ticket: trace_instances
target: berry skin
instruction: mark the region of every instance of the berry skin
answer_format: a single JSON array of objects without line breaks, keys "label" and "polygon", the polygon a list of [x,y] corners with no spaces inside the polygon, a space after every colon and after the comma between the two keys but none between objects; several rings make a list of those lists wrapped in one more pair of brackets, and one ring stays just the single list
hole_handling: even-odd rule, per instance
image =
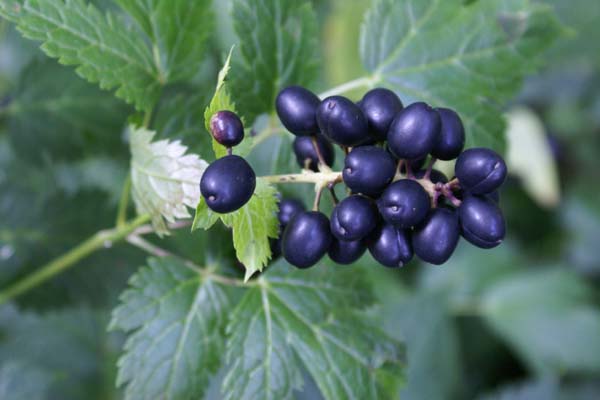
[{"label": "berry skin", "polygon": [[372,201],[364,196],[358,195],[351,195],[340,202],[334,209],[331,216],[331,221],[330,225],[332,234],[340,240],[349,241],[359,240],[365,238],[376,227],[378,219],[377,211]]},{"label": "berry skin", "polygon": [[466,196],[458,210],[462,236],[469,242],[478,247],[485,249],[493,248],[499,245],[505,237],[505,222],[501,210],[493,200],[487,197],[471,196]]},{"label": "berry skin", "polygon": [[248,202],[254,192],[256,184],[256,177],[254,171],[244,158],[235,155],[228,155],[217,160],[210,164],[202,176],[200,184],[200,191],[210,209],[218,213],[229,213],[240,208]]},{"label": "berry skin", "polygon": [[487,194],[492,192],[501,186],[505,179],[507,174],[507,167],[502,157],[492,150],[485,148],[472,148],[461,153],[456,162],[455,169],[455,174],[459,181],[462,189],[472,194]]},{"label": "berry skin", "polygon": [[361,146],[353,149],[345,158],[345,165],[343,171],[343,179],[346,185],[355,193],[361,193],[371,197],[378,197],[392,180],[395,175],[396,169],[396,162],[392,156],[382,148],[373,146]]},{"label": "berry skin", "polygon": [[330,259],[339,264],[346,265],[351,264],[358,260],[364,253],[367,247],[363,240],[351,241],[342,241],[334,237],[328,252]]},{"label": "berry skin", "polygon": [[309,268],[314,265],[327,253],[332,241],[332,236],[330,231],[328,218],[323,214],[317,211],[306,211],[298,214],[290,221],[285,230],[282,240],[282,249],[284,257],[289,263],[301,269]]},{"label": "berry skin", "polygon": [[392,152],[397,158],[413,160],[425,157],[434,147],[438,140],[441,127],[441,119],[438,112],[425,103],[420,102],[411,104],[401,111],[393,121],[389,129],[387,138],[389,147]]},{"label": "berry skin", "polygon": [[212,135],[217,142],[226,147],[233,147],[240,143],[244,137],[244,130],[242,122],[236,114],[230,111],[225,110],[214,113],[210,120],[210,129]]},{"label": "berry skin", "polygon": [[358,104],[367,119],[371,135],[379,141],[385,141],[387,138],[387,132],[395,116],[403,109],[403,105],[400,99],[393,91],[383,88],[378,88],[368,91]]},{"label": "berry skin", "polygon": [[387,267],[394,268],[401,267],[410,261],[413,256],[413,251],[411,246],[409,233],[395,227],[390,224],[384,223],[378,228],[370,238],[368,247],[371,254],[378,262]]},{"label": "berry skin", "polygon": [[294,216],[301,212],[305,212],[305,207],[303,203],[296,199],[289,198],[287,199],[282,199],[279,204],[279,210],[277,215],[279,223],[283,230],[288,223],[292,220]]},{"label": "berry skin", "polygon": [[424,261],[432,264],[439,265],[445,263],[450,257],[454,251],[458,243],[460,236],[460,230],[457,216],[455,211],[444,208],[438,208],[431,211],[424,222],[415,228],[413,233],[412,242],[415,254]]},{"label": "berry skin", "polygon": [[387,187],[377,202],[379,210],[385,221],[399,228],[404,229],[410,228],[422,222],[426,217],[430,209],[431,200],[428,194],[418,182],[408,179],[403,179],[393,183]]},{"label": "berry skin", "polygon": [[296,86],[291,86],[282,90],[278,95],[276,99],[276,111],[283,125],[293,134],[299,136],[309,136],[318,133],[318,126],[316,120],[316,110],[320,103],[319,98],[312,92],[302,87]]},{"label": "berry skin", "polygon": [[332,142],[341,145],[350,147],[360,145],[366,142],[370,139],[368,122],[361,109],[349,99],[341,96],[333,96],[325,99],[319,106],[317,110],[317,122],[322,134]]},{"label": "berry skin", "polygon": [[465,133],[462,121],[457,113],[451,109],[443,108],[436,108],[437,111],[441,119],[441,128],[439,137],[431,153],[433,156],[441,160],[452,160],[458,157],[464,147],[465,141]]},{"label": "berry skin", "polygon": [[[448,182],[448,179],[445,174],[438,170],[434,169],[432,169],[429,178],[432,183],[442,183],[444,184]],[[423,179],[426,172],[426,170],[421,170],[415,173],[415,178],[419,179]]]},{"label": "berry skin", "polygon": [[[303,136],[301,137],[296,137],[293,143],[293,149],[300,167],[305,168],[308,159],[308,168],[314,172],[318,172],[319,159],[312,140],[313,137]],[[326,164],[331,167],[333,165],[335,158],[335,153],[332,144],[320,135],[316,135],[317,144],[320,152]]]}]

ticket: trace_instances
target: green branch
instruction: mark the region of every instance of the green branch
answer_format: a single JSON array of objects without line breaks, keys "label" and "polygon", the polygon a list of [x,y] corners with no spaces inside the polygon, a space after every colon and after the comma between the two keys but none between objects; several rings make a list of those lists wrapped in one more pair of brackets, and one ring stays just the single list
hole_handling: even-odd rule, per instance
[{"label": "green branch", "polygon": [[124,224],[123,226],[108,230],[100,231],[95,234],[88,239],[66,253],[53,260],[44,266],[8,287],[0,292],[0,305],[36,287],[57,275],[63,272],[87,256],[99,249],[122,240],[139,227],[150,221],[150,215],[143,215]]}]

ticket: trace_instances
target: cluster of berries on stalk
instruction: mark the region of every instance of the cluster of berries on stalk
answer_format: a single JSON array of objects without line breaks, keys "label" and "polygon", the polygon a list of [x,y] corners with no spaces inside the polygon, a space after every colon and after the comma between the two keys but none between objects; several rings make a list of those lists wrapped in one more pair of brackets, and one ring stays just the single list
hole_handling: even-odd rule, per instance
[{"label": "cluster of berries on stalk", "polygon": [[[314,266],[326,253],[337,264],[352,264],[368,250],[379,263],[387,267],[400,267],[409,262],[415,255],[427,263],[442,264],[450,258],[461,236],[474,245],[483,248],[493,248],[501,243],[505,235],[505,222],[499,206],[498,190],[506,178],[507,168],[503,158],[491,149],[475,148],[464,150],[465,134],[463,123],[455,111],[445,108],[433,108],[422,101],[405,106],[394,92],[383,88],[371,89],[357,104],[342,96],[332,96],[322,100],[305,88],[294,86],[281,90],[276,100],[277,113],[284,127],[296,136],[293,147],[299,165],[307,173],[319,173],[336,177],[318,192],[313,210],[307,211],[302,203],[295,199],[281,199],[279,207],[280,238],[271,242],[274,256],[281,254],[291,264],[299,268]],[[255,175],[246,160],[229,154],[210,165],[202,178],[201,191],[209,207],[218,212],[230,212],[244,205],[251,196],[255,185]],[[212,133],[216,140],[227,146],[237,145],[243,136],[241,122],[233,113],[219,112],[211,120]],[[335,206],[329,218],[318,209],[321,192],[326,186],[331,190]],[[433,168],[436,160],[455,160],[455,176],[450,180],[441,172]],[[331,171],[335,157],[334,145],[341,146],[345,155],[343,171],[337,175]],[[342,182],[347,188],[348,196],[338,202],[334,187]]]}]

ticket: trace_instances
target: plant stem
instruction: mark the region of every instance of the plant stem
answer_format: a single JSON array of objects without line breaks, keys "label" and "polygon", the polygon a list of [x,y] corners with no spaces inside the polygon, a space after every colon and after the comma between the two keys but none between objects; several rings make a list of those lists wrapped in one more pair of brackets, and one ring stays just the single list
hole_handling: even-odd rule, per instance
[{"label": "plant stem", "polygon": [[308,183],[319,184],[340,181],[342,176],[342,172],[326,172],[314,173],[310,173],[290,174],[278,175],[266,176],[260,177],[270,183]]},{"label": "plant stem", "polygon": [[150,221],[150,215],[142,215],[126,223],[122,226],[111,229],[98,232],[77,246],[35,271],[0,292],[0,305],[15,297],[36,287],[66,270],[95,251],[103,247],[107,247],[123,239],[138,227]]},{"label": "plant stem", "polygon": [[121,196],[119,202],[116,221],[116,227],[121,227],[126,224],[127,213],[127,209],[129,202],[129,197],[131,189],[131,176],[132,175],[128,174],[125,181],[123,185]]},{"label": "plant stem", "polygon": [[366,87],[371,87],[375,85],[380,79],[376,76],[366,76],[345,83],[330,89],[318,95],[322,99],[328,97],[345,93],[354,89]]}]

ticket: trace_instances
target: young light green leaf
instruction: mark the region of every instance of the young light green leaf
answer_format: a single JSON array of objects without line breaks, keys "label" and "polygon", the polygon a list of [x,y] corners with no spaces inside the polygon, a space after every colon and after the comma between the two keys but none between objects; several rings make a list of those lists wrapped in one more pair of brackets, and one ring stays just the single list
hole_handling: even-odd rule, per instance
[{"label": "young light green leaf", "polygon": [[103,14],[91,4],[87,4],[82,0],[0,0],[0,15],[14,22],[26,38],[43,42],[42,48],[49,57],[57,58],[63,64],[76,66],[79,75],[91,82],[98,83],[103,90],[117,88],[116,95],[130,103],[140,110],[150,110],[158,100],[161,84],[161,78],[153,61],[152,53],[142,38],[128,29],[126,24],[111,14]]},{"label": "young light green leaf", "polygon": [[366,68],[371,73],[370,81],[373,85],[382,84],[398,92],[405,101],[425,101],[436,107],[454,108],[462,117],[467,129],[467,147],[480,146],[490,147],[501,152],[505,150],[504,124],[501,108],[519,89],[522,78],[540,65],[540,55],[562,31],[551,7],[527,0],[506,1],[502,0],[473,1],[467,4],[462,0],[377,0],[368,14],[362,28],[360,43],[361,57]]},{"label": "young light green leaf", "polygon": [[130,279],[130,288],[121,295],[121,304],[114,310],[110,328],[129,333],[124,354],[119,361],[118,385],[126,385],[126,399],[176,399],[201,398],[208,384],[209,378],[218,370],[225,345],[223,333],[232,302],[230,290],[212,279],[210,274],[189,267],[175,258],[149,259],[148,266],[143,268]]},{"label": "young light green leaf", "polygon": [[206,230],[213,226],[219,219],[219,214],[209,209],[207,204],[203,197],[201,196],[197,205],[194,220],[192,225],[191,230],[194,231],[198,229],[204,229]]},{"label": "young light green leaf", "polygon": [[276,94],[283,88],[290,85],[299,85],[308,86],[313,82],[318,70],[318,36],[316,18],[309,2],[304,0],[235,0],[233,4],[234,27],[240,41],[240,49],[243,60],[234,62],[232,86],[241,114],[251,123],[258,114],[267,113],[274,110]]},{"label": "young light green leaf", "polygon": [[367,307],[372,301],[369,289],[358,275],[349,270],[343,271],[331,265],[320,265],[309,271],[293,271],[282,262],[272,267],[260,280],[259,284],[249,289],[234,311],[227,329],[230,337],[227,346],[227,358],[231,365],[223,383],[224,397],[229,400],[262,398],[293,399],[293,391],[301,388],[303,367],[311,374],[325,399],[371,399],[396,397],[397,393],[386,393],[378,380],[378,373],[385,363],[398,363],[401,357],[399,344],[352,314],[351,309]]},{"label": "young light green leaf", "polygon": [[140,128],[131,127],[130,131],[132,194],[139,214],[147,213],[151,215],[155,230],[160,234],[167,234],[168,230],[165,221],[173,222],[178,218],[191,218],[187,207],[193,208],[197,206],[200,198],[199,183],[202,175],[208,164],[196,155],[192,154],[186,154],[187,148],[178,141],[170,142],[166,140],[152,142],[155,132]]},{"label": "young light green leaf", "polygon": [[157,51],[158,70],[162,81],[174,82],[192,79],[197,74],[206,55],[206,43],[213,26],[212,4],[211,0],[152,0],[148,1],[136,0],[117,0],[118,4],[130,14],[138,23],[144,32],[149,36]]},{"label": "young light green leaf", "polygon": [[269,238],[276,238],[278,233],[278,223],[276,215],[278,208],[277,192],[274,187],[262,179],[258,177],[255,191],[249,202],[241,208],[233,213],[221,215],[222,222],[233,229],[233,242],[238,260],[246,267],[245,281],[249,279],[256,271],[261,271],[271,257]]},{"label": "young light green leaf", "polygon": [[600,360],[597,356],[600,351],[600,313],[592,304],[592,293],[586,285],[578,279],[576,275],[565,270],[533,272],[518,274],[499,282],[490,289],[483,298],[483,314],[494,330],[509,342],[535,372],[541,375],[551,373],[561,373],[567,371],[587,371],[596,372],[600,370]]}]

